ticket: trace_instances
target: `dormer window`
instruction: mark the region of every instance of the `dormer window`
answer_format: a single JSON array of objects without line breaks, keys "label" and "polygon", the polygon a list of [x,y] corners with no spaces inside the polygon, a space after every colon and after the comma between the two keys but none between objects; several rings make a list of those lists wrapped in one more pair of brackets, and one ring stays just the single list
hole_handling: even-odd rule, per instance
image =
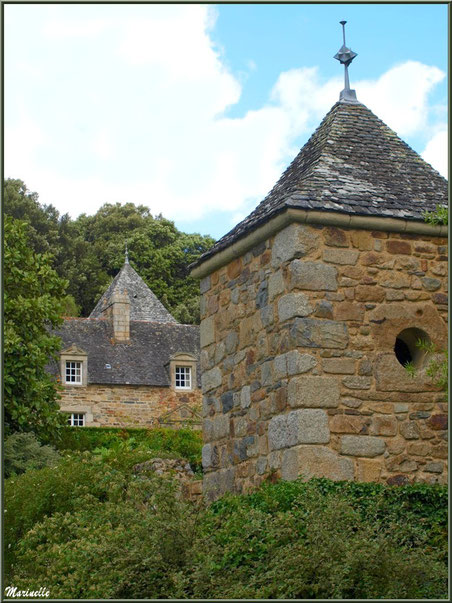
[{"label": "dormer window", "polygon": [[175,370],[175,389],[192,389],[191,382],[191,366],[180,366],[176,365]]},{"label": "dormer window", "polygon": [[86,386],[87,384],[88,358],[86,352],[74,344],[61,352],[60,359],[60,373],[62,383],[66,386]]},{"label": "dormer window", "polygon": [[179,353],[172,356],[169,363],[171,383],[172,388],[178,391],[190,391],[196,388],[196,359],[193,355],[184,353]]}]

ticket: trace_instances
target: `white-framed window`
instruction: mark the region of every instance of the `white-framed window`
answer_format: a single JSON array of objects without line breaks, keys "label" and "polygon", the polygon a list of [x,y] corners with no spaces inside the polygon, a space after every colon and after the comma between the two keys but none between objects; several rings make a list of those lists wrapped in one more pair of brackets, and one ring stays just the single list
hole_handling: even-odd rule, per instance
[{"label": "white-framed window", "polygon": [[86,387],[88,384],[88,356],[86,352],[73,343],[67,348],[61,351],[60,360],[60,376],[62,384],[67,386]]},{"label": "white-framed window", "polygon": [[176,364],[175,371],[175,385],[176,389],[192,389],[191,380],[192,382],[191,375],[191,366],[177,366]]},{"label": "white-framed window", "polygon": [[85,414],[83,413],[69,413],[68,416],[67,424],[71,426],[84,426],[85,424]]},{"label": "white-framed window", "polygon": [[82,384],[82,362],[76,361],[68,361],[68,359],[65,363],[65,384]]},{"label": "white-framed window", "polygon": [[195,390],[197,386],[197,374],[196,357],[192,354],[184,352],[178,352],[170,357],[169,362],[169,372],[170,382],[172,389],[180,393]]}]

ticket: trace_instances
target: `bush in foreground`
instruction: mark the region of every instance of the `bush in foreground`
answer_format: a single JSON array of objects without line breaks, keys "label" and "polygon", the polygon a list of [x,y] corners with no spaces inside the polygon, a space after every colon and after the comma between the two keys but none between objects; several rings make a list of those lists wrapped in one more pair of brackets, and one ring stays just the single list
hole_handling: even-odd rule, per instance
[{"label": "bush in foreground", "polygon": [[[251,495],[229,495],[205,508],[179,499],[171,482],[156,477],[134,476],[125,470],[114,469],[106,461],[87,462],[88,454],[63,462],[57,480],[44,469],[19,476],[19,496],[24,496],[35,480],[47,494],[35,499],[40,511],[28,509],[28,521],[19,538],[11,583],[23,589],[46,584],[55,598],[249,598],[313,599],[344,598],[447,598],[447,489],[442,486],[415,485],[398,488],[374,484],[360,484],[322,479],[266,485]],[[74,489],[71,500],[57,495],[54,508],[46,507],[51,487],[64,483],[63,474],[68,473]]]},{"label": "bush in foreground", "polygon": [[307,599],[424,598],[445,597],[447,592],[447,522],[445,510],[447,490],[441,487],[421,486],[407,487],[403,490],[375,484],[338,483],[327,480],[312,480],[308,482],[281,482],[274,486],[266,486],[250,496],[228,496],[215,503],[207,510],[192,568],[191,585],[193,598],[252,598]]},{"label": "bush in foreground", "polygon": [[12,475],[18,475],[24,472],[28,469],[37,469],[49,466],[55,466],[61,458],[59,454],[53,447],[46,445],[42,446],[33,433],[29,432],[16,432],[7,438],[4,445],[4,474],[7,479]]},{"label": "bush in foreground", "polygon": [[36,589],[38,584],[46,584],[53,598],[81,599],[86,598],[172,598],[184,595],[179,585],[179,577],[188,563],[196,533],[196,510],[193,505],[179,499],[171,482],[157,477],[151,478],[132,480],[123,499],[115,502],[109,500],[103,503],[98,501],[86,508],[79,509],[71,513],[58,512],[38,523],[25,536],[19,544],[15,574],[11,582],[21,588]]},{"label": "bush in foreground", "polygon": [[22,537],[39,522],[56,513],[72,513],[79,508],[87,508],[97,501],[105,502],[110,501],[115,502],[120,500],[128,479],[120,472],[112,469],[107,464],[93,462],[93,456],[87,452],[71,457],[63,458],[56,467],[46,467],[42,469],[31,469],[16,477],[14,476],[5,481],[5,492],[4,535],[7,552],[6,556],[7,568],[14,563],[16,548]]}]

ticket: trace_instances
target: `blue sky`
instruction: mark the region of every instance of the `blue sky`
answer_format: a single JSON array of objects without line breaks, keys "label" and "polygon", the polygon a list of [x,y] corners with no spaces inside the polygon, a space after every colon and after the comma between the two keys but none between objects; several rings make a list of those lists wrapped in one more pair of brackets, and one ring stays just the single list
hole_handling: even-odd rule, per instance
[{"label": "blue sky", "polygon": [[50,203],[74,217],[83,212],[92,214],[105,202],[130,202],[146,204],[152,211],[174,220],[181,230],[221,237],[260,202],[339,96],[343,83],[343,68],[332,58],[342,44],[341,20],[346,20],[347,45],[359,54],[350,67],[351,86],[363,102],[447,178],[447,4],[223,4],[212,5],[80,4],[5,4],[5,176],[23,179],[30,190],[39,192],[41,203]]}]

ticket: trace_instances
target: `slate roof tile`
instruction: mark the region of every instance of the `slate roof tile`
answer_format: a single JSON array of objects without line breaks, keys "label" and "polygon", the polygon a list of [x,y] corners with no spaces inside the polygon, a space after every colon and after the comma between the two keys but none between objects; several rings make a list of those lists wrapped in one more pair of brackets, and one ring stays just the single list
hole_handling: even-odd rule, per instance
[{"label": "slate roof tile", "polygon": [[110,305],[112,295],[116,292],[120,292],[127,291],[130,302],[130,320],[141,320],[166,323],[171,322],[177,322],[129,263],[125,263],[109,287],[102,296],[91,313],[89,318],[100,318],[102,315],[102,311]]},{"label": "slate roof tile", "polygon": [[338,102],[333,107],[266,197],[247,218],[242,221],[199,258],[191,267],[197,266],[288,207],[320,211],[331,211],[354,215],[371,215],[422,221],[424,211],[432,211],[439,205],[447,204],[447,181],[403,141],[363,104]]},{"label": "slate roof tile", "polygon": [[[62,351],[74,343],[88,354],[88,384],[120,384],[162,386],[170,386],[170,380],[168,364],[172,355],[179,353],[187,353],[199,358],[200,351],[199,334],[199,327],[195,325],[184,325],[173,322],[130,321],[130,342],[113,343],[113,330],[111,321],[104,319],[82,318],[66,319],[61,327],[51,333],[62,338]],[[49,371],[57,376],[59,370],[56,362],[52,362]],[[197,367],[198,387],[200,387],[200,366]],[[111,364],[111,369],[106,369],[105,364]]]}]

